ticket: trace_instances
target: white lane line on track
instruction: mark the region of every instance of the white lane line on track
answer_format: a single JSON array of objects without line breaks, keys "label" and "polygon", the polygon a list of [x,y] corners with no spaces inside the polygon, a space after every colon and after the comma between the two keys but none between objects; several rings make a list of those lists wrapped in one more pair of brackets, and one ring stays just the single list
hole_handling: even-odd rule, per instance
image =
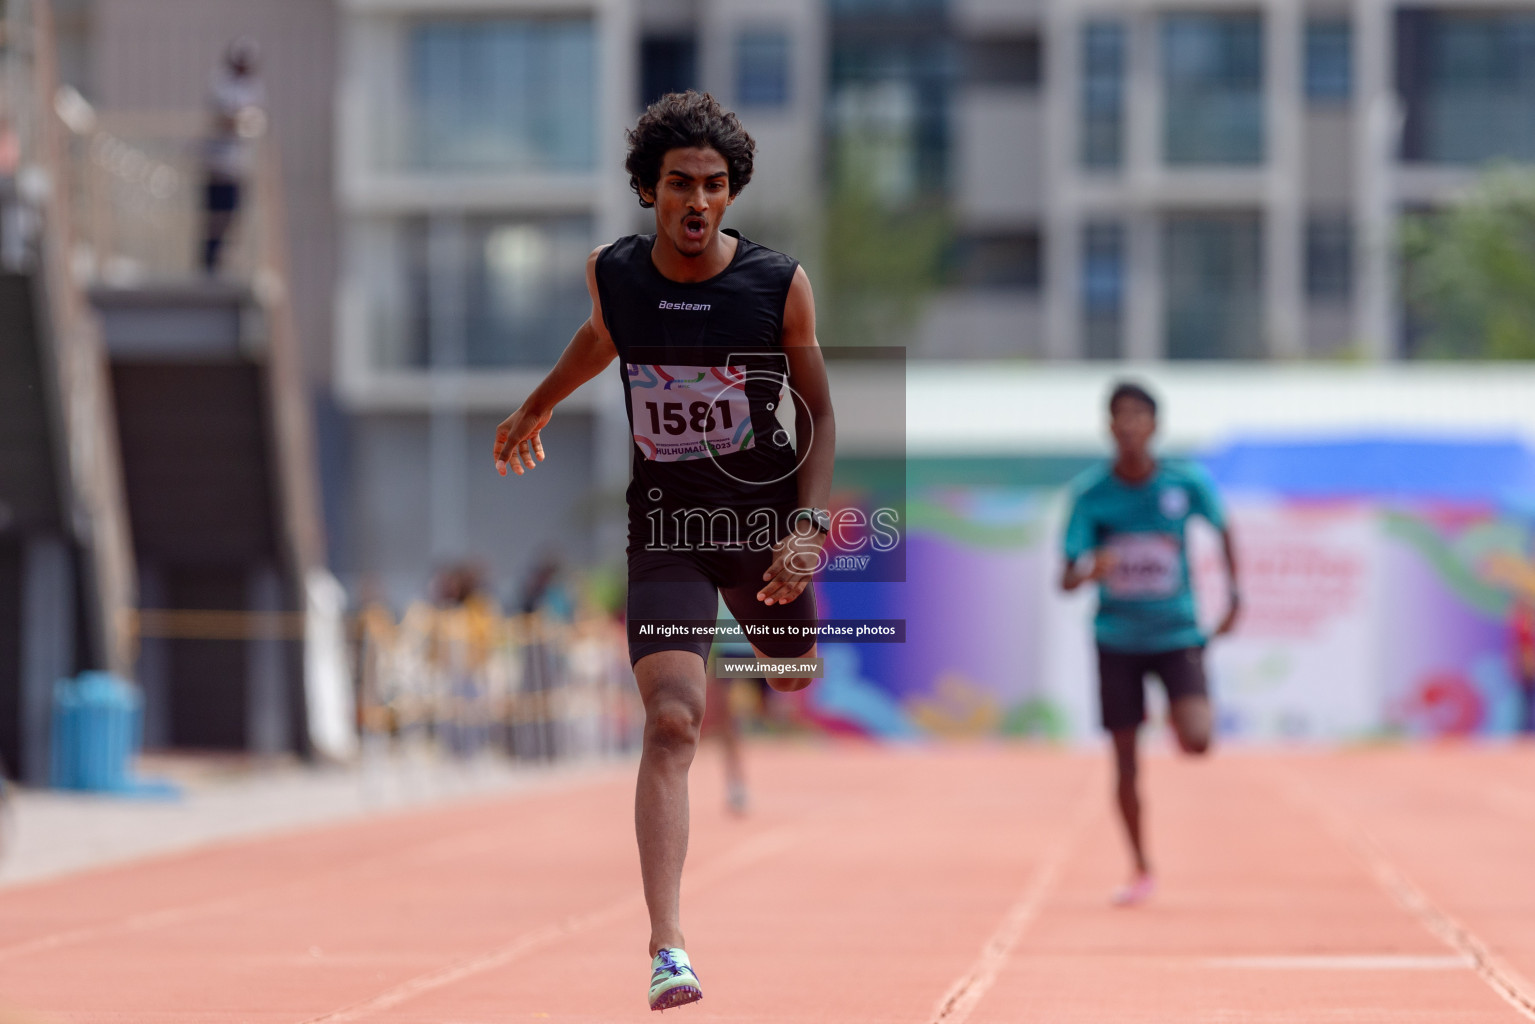
[{"label": "white lane line on track", "polygon": [[[635,895],[614,902],[602,908],[527,932],[506,944],[486,952],[411,978],[364,1001],[304,1020],[301,1024],[344,1024],[390,1009],[418,996],[502,966],[558,941],[617,921],[627,915],[644,909],[643,896]],[[759,835],[688,877],[685,884],[689,890],[709,885],[789,847],[795,840],[795,828],[784,826]]]},{"label": "white lane line on track", "polygon": [[227,910],[235,910],[251,905],[285,887],[281,885],[273,885],[241,894],[140,913],[110,923],[54,933],[0,948],[0,961],[87,942],[116,934],[137,933],[180,923]]},{"label": "white lane line on track", "polygon": [[1310,809],[1363,864],[1377,883],[1396,903],[1445,944],[1470,961],[1474,970],[1495,993],[1528,1020],[1535,1021],[1535,985],[1493,952],[1487,944],[1450,914],[1435,904],[1386,855],[1378,840],[1358,821],[1350,818],[1324,800],[1292,771],[1275,767],[1273,776],[1276,786],[1295,803]]},{"label": "white lane line on track", "polygon": [[[85,943],[110,936],[145,932],[266,903],[279,893],[318,883],[333,876],[356,877],[359,873],[377,870],[397,861],[415,856],[428,857],[439,851],[454,851],[473,832],[467,830],[447,836],[438,836],[338,866],[329,866],[291,878],[232,894],[137,913],[112,921],[49,934],[0,947],[0,961]],[[56,879],[48,879],[38,884],[55,885]],[[0,902],[8,894],[0,893]]]},{"label": "white lane line on track", "polygon": [[1100,788],[1098,772],[1094,771],[1079,800],[1073,817],[1062,834],[1048,850],[1039,867],[1020,896],[1011,906],[997,928],[988,939],[975,962],[945,993],[927,1019],[927,1024],[963,1024],[992,986],[1023,934],[1035,918],[1046,896],[1053,887],[1072,852],[1099,808],[1098,792]]},{"label": "white lane line on track", "polygon": [[[353,878],[361,872],[379,869],[404,858],[460,853],[468,839],[480,844],[479,827],[466,827],[447,835],[438,835],[338,866],[329,866],[234,894],[133,913],[126,918],[50,933],[0,947],[0,961],[94,941],[114,935],[133,935],[266,903],[282,892],[318,883],[337,875]],[[223,852],[267,840],[285,841],[291,835],[277,834],[270,837],[255,836],[218,839],[206,847],[206,852]],[[26,882],[0,892],[0,905],[14,892],[30,886],[51,886],[69,875]],[[589,778],[550,781],[550,789],[527,789],[510,795],[540,795],[557,787],[583,785]],[[161,859],[201,854],[197,849],[148,855],[141,863],[150,865]],[[418,810],[427,814],[442,808],[405,808],[405,815]],[[335,823],[318,824],[319,832],[331,828]],[[85,870],[114,870],[118,867],[109,865]],[[368,820],[341,822],[342,827]],[[508,794],[496,794],[492,800],[499,800]]]},{"label": "white lane line on track", "polygon": [[1463,970],[1475,968],[1475,961],[1466,955],[1285,955],[1220,957],[1204,958],[1198,962],[1203,966],[1214,968],[1285,971],[1426,971]]}]

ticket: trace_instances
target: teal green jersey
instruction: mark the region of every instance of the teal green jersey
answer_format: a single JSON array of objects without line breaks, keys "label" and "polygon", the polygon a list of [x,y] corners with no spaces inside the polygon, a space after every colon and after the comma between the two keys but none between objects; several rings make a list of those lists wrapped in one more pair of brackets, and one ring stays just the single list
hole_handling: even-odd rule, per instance
[{"label": "teal green jersey", "polygon": [[1112,555],[1112,570],[1100,584],[1095,628],[1098,643],[1107,649],[1150,653],[1196,646],[1206,641],[1197,624],[1187,556],[1186,527],[1189,516],[1200,515],[1220,531],[1226,528],[1225,516],[1212,482],[1201,468],[1185,462],[1160,461],[1151,479],[1137,485],[1124,482],[1106,465],[1083,474],[1073,485],[1073,502],[1064,540],[1064,555],[1070,563],[1101,549]]}]

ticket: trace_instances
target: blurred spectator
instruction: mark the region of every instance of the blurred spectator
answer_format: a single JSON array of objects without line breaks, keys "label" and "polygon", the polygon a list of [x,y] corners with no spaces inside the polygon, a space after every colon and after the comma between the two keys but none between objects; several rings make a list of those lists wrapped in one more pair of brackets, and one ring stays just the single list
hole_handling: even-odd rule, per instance
[{"label": "blurred spectator", "polygon": [[569,591],[564,582],[561,561],[555,556],[546,556],[533,568],[524,586],[519,605],[525,615],[540,612],[560,621],[570,621],[574,616],[574,605]]},{"label": "blurred spectator", "polygon": [[1522,701],[1520,710],[1519,731],[1529,734],[1535,734],[1535,597],[1523,595],[1515,599],[1512,621],[1514,673],[1520,688]]},{"label": "blurred spectator", "polygon": [[459,757],[470,757],[485,747],[490,737],[490,713],[486,671],[494,642],[499,612],[485,590],[479,571],[471,565],[461,564],[442,569],[433,585],[438,608],[432,645],[434,665],[445,688],[446,712],[439,717],[445,747]]},{"label": "blurred spectator", "polygon": [[20,139],[8,113],[0,111],[0,177],[13,178],[20,164]]},{"label": "blurred spectator", "polygon": [[25,240],[27,233],[27,210],[18,200],[16,176],[20,163],[20,144],[18,135],[7,112],[0,110],[0,264],[9,269],[21,266],[25,254]]},{"label": "blurred spectator", "polygon": [[253,140],[262,134],[265,128],[264,87],[258,72],[259,52],[254,40],[241,37],[229,43],[222,66],[215,72],[210,89],[211,127],[204,151],[205,189],[205,212],[202,263],[207,274],[216,273],[219,268],[224,242],[239,212],[242,194],[251,172]]},{"label": "blurred spectator", "polygon": [[399,724],[394,717],[397,710],[396,695],[390,692],[389,654],[397,644],[398,636],[395,620],[382,595],[382,589],[374,577],[364,577],[357,588],[356,612],[352,624],[353,663],[356,668],[356,703],[359,729],[364,736],[390,735],[397,731]]},{"label": "blurred spectator", "polygon": [[628,661],[624,626],[596,607],[582,606],[571,620],[556,617],[570,601],[558,580],[563,571],[552,559],[533,571],[520,597],[535,609],[506,616],[489,595],[479,569],[459,563],[442,568],[433,579],[427,598],[412,602],[397,623],[374,580],[360,583],[354,632],[360,724],[368,736],[369,750],[434,748],[440,753],[461,759],[496,750],[524,759],[544,760],[634,748],[643,720]]},{"label": "blurred spectator", "polygon": [[523,615],[526,643],[524,648],[523,685],[533,707],[537,708],[535,725],[514,731],[513,745],[520,755],[553,760],[558,754],[558,738],[550,720],[549,705],[551,694],[560,684],[565,672],[554,624],[568,622],[572,616],[572,602],[561,580],[562,566],[558,556],[546,555],[536,564],[523,585],[518,605]]}]

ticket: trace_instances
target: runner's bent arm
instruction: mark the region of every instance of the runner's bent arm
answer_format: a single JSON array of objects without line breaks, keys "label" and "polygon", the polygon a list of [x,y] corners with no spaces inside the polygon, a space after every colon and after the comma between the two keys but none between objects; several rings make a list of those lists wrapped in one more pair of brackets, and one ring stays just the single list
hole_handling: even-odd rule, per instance
[{"label": "runner's bent arm", "polygon": [[1240,592],[1234,542],[1229,519],[1213,482],[1203,470],[1195,470],[1193,475],[1192,510],[1207,520],[1220,534],[1227,576],[1229,601],[1227,612],[1210,637],[1219,637],[1231,632],[1235,625],[1240,611]]},{"label": "runner's bent arm", "polygon": [[795,401],[796,439],[802,461],[797,473],[799,507],[825,509],[829,503],[835,456],[836,428],[823,356],[816,337],[814,300],[808,275],[799,267],[792,281],[785,309],[782,340],[789,367],[789,383],[799,400]]},{"label": "runner's bent arm", "polygon": [[1082,506],[1082,499],[1079,494],[1072,502],[1064,537],[1064,565],[1060,586],[1063,591],[1070,592],[1089,582],[1098,582],[1105,578],[1113,563],[1108,550],[1101,548],[1094,550],[1097,539],[1097,531],[1093,522]]},{"label": "runner's bent arm", "polygon": [[1090,562],[1085,569],[1082,564],[1085,559],[1067,560],[1060,585],[1063,590],[1069,592],[1088,582],[1099,582],[1105,578],[1112,564],[1112,559],[1107,551],[1100,550],[1094,553]]},{"label": "runner's bent arm", "polygon": [[1235,626],[1240,610],[1240,594],[1236,559],[1231,531],[1228,526],[1220,531],[1227,572],[1228,592],[1228,613],[1212,635],[1221,636],[1230,632]]},{"label": "runner's bent arm", "polygon": [[[829,502],[835,455],[835,421],[823,357],[816,338],[814,300],[810,282],[803,268],[797,268],[790,286],[783,317],[782,341],[788,364],[791,395],[794,399],[796,444],[801,461],[797,472],[798,508],[825,509]],[[808,537],[797,538],[791,533],[777,547],[772,565],[764,574],[765,585],[756,597],[768,604],[786,604],[801,595],[820,563],[819,550],[806,550],[806,545],[819,546],[825,539],[817,529]],[[797,565],[791,558],[790,540],[796,540],[802,556]]]},{"label": "runner's bent arm", "polygon": [[498,426],[494,446],[497,471],[504,477],[509,466],[519,476],[545,457],[539,431],[549,422],[556,405],[605,369],[618,354],[603,318],[595,273],[596,261],[604,246],[593,251],[586,263],[586,280],[592,303],[591,315],[578,329],[554,367],[517,410]]}]

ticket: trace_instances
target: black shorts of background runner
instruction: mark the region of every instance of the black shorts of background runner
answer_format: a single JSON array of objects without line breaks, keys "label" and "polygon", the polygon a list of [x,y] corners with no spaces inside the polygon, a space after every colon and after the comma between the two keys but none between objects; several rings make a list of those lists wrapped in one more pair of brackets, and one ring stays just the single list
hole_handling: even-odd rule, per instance
[{"label": "black shorts of background runner", "polygon": [[[796,599],[786,604],[766,605],[755,597],[764,585],[763,575],[772,562],[772,551],[735,548],[710,551],[630,549],[628,561],[627,615],[629,622],[715,622],[720,598],[742,627],[791,625],[813,633],[808,639],[805,635],[754,638],[752,643],[765,657],[794,658],[806,655],[814,645],[813,630],[818,620],[813,586],[808,586]],[[628,645],[632,665],[648,654],[669,650],[692,651],[707,663],[713,637],[636,638],[631,632]]]},{"label": "black shorts of background runner", "polygon": [[1203,661],[1204,648],[1200,646],[1151,653],[1116,651],[1099,645],[1098,650],[1101,713],[1103,727],[1110,732],[1139,726],[1145,719],[1145,679],[1148,674],[1156,675],[1162,682],[1170,702],[1189,696],[1207,696],[1208,690]]},{"label": "black shorts of background runner", "polygon": [[714,677],[722,679],[727,684],[741,682],[749,684],[756,688],[764,701],[773,691],[766,676],[736,677],[719,677],[717,673],[719,659],[751,660],[757,656],[749,645],[732,642],[723,645],[716,641],[707,663],[709,674]]},{"label": "black shorts of background runner", "polygon": [[205,183],[204,201],[206,210],[210,212],[223,213],[235,212],[239,207],[241,188],[238,182],[222,179],[211,179]]}]

